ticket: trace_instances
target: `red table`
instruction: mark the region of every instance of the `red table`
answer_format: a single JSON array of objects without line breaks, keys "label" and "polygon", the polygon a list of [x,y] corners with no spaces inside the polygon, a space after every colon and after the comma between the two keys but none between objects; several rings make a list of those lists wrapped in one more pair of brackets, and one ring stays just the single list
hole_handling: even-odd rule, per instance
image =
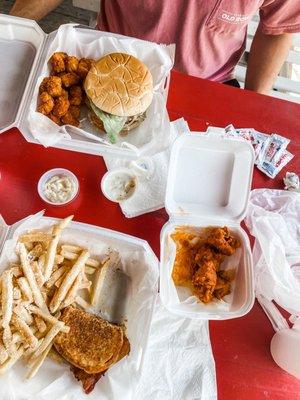
[{"label": "red table", "polygon": [[[160,229],[167,219],[167,213],[163,210],[132,219],[126,219],[117,205],[106,200],[100,192],[100,180],[105,171],[103,158],[51,148],[46,149],[41,146],[27,143],[16,128],[0,135],[0,171],[2,175],[0,182],[0,211],[7,223],[11,224],[32,213],[45,209],[48,216],[63,217],[74,212],[76,220],[117,230],[146,239],[159,256],[159,237]],[[270,356],[269,345],[273,332],[271,325],[257,303],[250,313],[243,318],[221,322],[210,322],[210,328],[213,350],[216,362],[219,400],[233,400],[286,399],[293,400],[300,399],[300,382],[277,367]],[[291,139],[289,150],[299,157],[300,151],[300,106],[287,102],[195,78],[173,73],[168,104],[168,108],[171,120],[184,115],[192,130],[205,130],[208,124],[222,127],[232,122],[236,127],[252,127],[265,132],[275,132],[283,134]],[[53,167],[62,167],[72,170],[79,178],[81,191],[79,196],[69,207],[50,207],[41,201],[36,190],[37,181],[43,172]],[[253,188],[263,187],[282,188],[282,177],[287,170],[300,173],[300,158],[296,156],[284,171],[274,180],[269,179],[256,169],[254,173]]]}]

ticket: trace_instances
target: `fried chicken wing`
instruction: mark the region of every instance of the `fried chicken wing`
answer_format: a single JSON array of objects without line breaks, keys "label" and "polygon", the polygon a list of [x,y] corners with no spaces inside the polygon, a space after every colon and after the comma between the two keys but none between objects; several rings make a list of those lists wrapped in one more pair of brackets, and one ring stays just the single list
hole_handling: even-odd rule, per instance
[{"label": "fried chicken wing", "polygon": [[191,288],[194,294],[204,303],[211,302],[214,298],[221,299],[231,292],[231,284],[235,275],[235,270],[221,270],[221,265],[226,256],[232,255],[240,245],[239,241],[231,235],[227,227],[222,228],[209,228],[208,234],[191,233],[191,229],[177,229],[171,236],[176,244],[176,254],[172,273],[172,277],[175,285],[185,286]]},{"label": "fried chicken wing", "polygon": [[84,79],[89,71],[94,61],[95,60],[83,58],[81,59],[80,60],[78,65],[77,74],[83,79]]},{"label": "fried chicken wing", "polygon": [[195,273],[193,277],[194,293],[198,296],[200,300],[206,303],[210,302],[213,298],[213,295],[217,282],[216,263],[212,260],[203,263],[199,269]]},{"label": "fried chicken wing", "polygon": [[224,228],[215,228],[211,230],[207,238],[207,243],[221,253],[221,254],[229,256],[235,253],[236,250],[240,245],[239,241],[233,237],[230,233],[228,228],[226,227],[222,227]]},{"label": "fried chicken wing", "polygon": [[53,114],[55,116],[60,118],[66,114],[69,108],[70,105],[69,100],[61,96],[57,98],[56,98],[54,103]]},{"label": "fried chicken wing", "polygon": [[76,74],[73,72],[68,72],[70,73],[62,74],[60,77],[61,80],[64,87],[68,88],[79,83],[80,79],[80,77]]},{"label": "fried chicken wing", "polygon": [[78,68],[79,61],[77,57],[73,56],[67,56],[65,60],[66,70],[68,72],[76,72]]},{"label": "fried chicken wing", "polygon": [[37,111],[45,115],[48,115],[52,110],[54,106],[54,100],[50,94],[46,92],[42,92],[39,97],[40,103],[40,104],[37,109]]},{"label": "fried chicken wing", "polygon": [[83,95],[82,90],[80,86],[72,86],[70,89],[70,93],[69,100],[71,105],[73,105],[77,106],[81,105],[83,99]]},{"label": "fried chicken wing", "polygon": [[49,61],[51,65],[52,69],[52,72],[56,74],[62,72],[64,72],[66,69],[65,60],[67,56],[67,54],[63,52],[55,52],[51,57]]},{"label": "fried chicken wing", "polygon": [[77,118],[74,117],[70,111],[67,111],[61,118],[61,122],[66,125],[70,125],[78,127],[79,126],[79,122]]}]

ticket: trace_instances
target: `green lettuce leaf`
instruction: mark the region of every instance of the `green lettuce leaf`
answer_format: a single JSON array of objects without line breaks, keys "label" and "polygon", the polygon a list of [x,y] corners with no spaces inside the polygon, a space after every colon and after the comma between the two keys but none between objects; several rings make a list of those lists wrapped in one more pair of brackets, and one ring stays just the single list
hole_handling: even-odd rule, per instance
[{"label": "green lettuce leaf", "polygon": [[123,117],[110,114],[105,112],[101,110],[93,104],[93,102],[89,100],[90,105],[93,111],[96,115],[103,122],[104,128],[108,136],[109,140],[112,144],[116,143],[118,134],[121,132],[124,126],[127,119],[127,117]]}]

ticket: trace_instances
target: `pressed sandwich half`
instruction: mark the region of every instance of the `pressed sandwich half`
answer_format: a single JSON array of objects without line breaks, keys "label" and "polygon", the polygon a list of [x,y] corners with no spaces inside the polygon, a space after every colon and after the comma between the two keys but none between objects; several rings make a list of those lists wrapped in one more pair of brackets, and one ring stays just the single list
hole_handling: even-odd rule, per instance
[{"label": "pressed sandwich half", "polygon": [[71,364],[71,369],[77,379],[81,381],[85,392],[90,393],[101,376],[114,364],[130,353],[130,345],[122,327],[112,324],[98,316],[86,312],[70,305],[63,310],[60,320],[70,327],[70,331],[67,333],[60,332],[56,337],[54,345],[58,353],[67,361]]}]

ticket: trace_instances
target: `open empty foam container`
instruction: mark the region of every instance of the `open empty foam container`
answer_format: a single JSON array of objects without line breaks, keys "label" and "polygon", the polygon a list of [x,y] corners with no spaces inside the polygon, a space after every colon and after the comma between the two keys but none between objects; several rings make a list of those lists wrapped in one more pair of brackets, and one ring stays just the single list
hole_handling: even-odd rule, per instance
[{"label": "open empty foam container", "polygon": [[[186,317],[202,319],[228,319],[242,316],[251,310],[254,302],[253,273],[252,258],[249,240],[245,231],[241,228],[240,224],[246,213],[251,184],[254,161],[254,154],[251,144],[244,140],[224,137],[224,129],[210,127],[205,134],[196,132],[179,137],[172,146],[166,196],[166,209],[170,218],[161,231],[160,295],[163,303],[169,311]],[[171,276],[176,252],[176,246],[170,235],[174,232],[176,227],[192,227],[200,230],[205,227],[227,226],[230,230],[241,242],[236,268],[236,277],[232,284],[232,293],[221,301],[216,301],[206,304],[199,301],[192,293],[190,289],[175,285]]]}]

